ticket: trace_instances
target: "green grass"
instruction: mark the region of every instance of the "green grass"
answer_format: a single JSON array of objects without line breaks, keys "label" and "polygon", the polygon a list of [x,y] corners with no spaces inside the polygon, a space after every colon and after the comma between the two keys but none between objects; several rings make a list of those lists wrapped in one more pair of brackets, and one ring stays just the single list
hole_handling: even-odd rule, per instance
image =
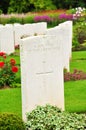
[{"label": "green grass", "polygon": [[70,63],[70,71],[73,71],[75,69],[81,70],[85,72],[86,72],[86,51],[76,51],[78,52],[73,52],[72,55],[72,59]]},{"label": "green grass", "polygon": [[[79,112],[81,113],[86,112],[86,80],[82,80],[78,81],[73,81],[65,82],[64,86],[65,88],[65,108],[67,111],[74,112]],[[74,69],[85,71],[83,72],[86,72],[86,51],[78,51],[76,52],[72,52],[72,58],[70,64],[70,69],[71,73]]]},{"label": "green grass", "polygon": [[85,59],[86,61],[86,51],[75,51],[77,52],[72,52],[72,59],[75,60],[80,59],[78,60],[82,59]]},{"label": "green grass", "polygon": [[71,61],[70,65],[70,69],[71,73],[74,69],[85,71],[83,72],[86,72],[86,60],[81,61],[83,60],[74,60],[76,61]]},{"label": "green grass", "polygon": [[[65,94],[65,110],[71,112],[77,112],[81,113],[85,112],[86,114],[86,80],[81,80],[83,81],[79,80],[81,81],[75,81],[65,82],[64,86]],[[16,88],[14,89],[10,89],[0,90],[0,112],[12,112],[16,113],[21,116],[21,90],[20,88]],[[70,66],[71,69],[69,70],[73,71],[73,69],[77,69],[82,70],[86,72],[86,52],[84,51],[77,51],[72,53],[72,57],[71,61]],[[20,65],[20,60],[19,56],[18,56],[14,55],[16,56],[11,56],[8,58],[15,58],[18,65],[19,63]],[[19,78],[20,74],[20,70],[19,73],[17,75]]]},{"label": "green grass", "polygon": [[17,113],[20,117],[21,115],[21,89],[19,88],[15,88],[11,89],[8,89],[0,90],[0,112],[8,112]]},{"label": "green grass", "polygon": [[75,81],[65,82],[65,109],[70,112],[76,112],[81,113],[86,112],[86,80],[82,80],[84,81]]}]

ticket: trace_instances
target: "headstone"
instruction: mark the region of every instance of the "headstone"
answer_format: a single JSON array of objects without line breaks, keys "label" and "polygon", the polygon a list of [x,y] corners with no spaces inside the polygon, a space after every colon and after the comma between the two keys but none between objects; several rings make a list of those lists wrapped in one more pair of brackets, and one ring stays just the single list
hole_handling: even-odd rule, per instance
[{"label": "headstone", "polygon": [[64,68],[66,68],[69,72],[70,68],[70,60],[72,52],[72,21],[66,21],[66,22],[59,24],[61,25],[58,25],[62,27],[61,31],[61,35],[62,33],[64,43],[63,48],[64,52],[63,50],[64,54],[62,54],[66,56],[65,57],[64,65],[65,63]]},{"label": "headstone", "polygon": [[33,35],[44,35],[47,29],[47,23],[45,22],[40,22],[38,23],[33,23],[32,25],[33,31]]},{"label": "headstone", "polygon": [[14,29],[15,41],[15,45],[18,45],[21,38],[24,37],[37,35],[42,34],[44,34],[47,28],[47,23],[45,22],[41,22],[39,23],[25,24],[24,25],[18,24],[14,24]]},{"label": "headstone", "polygon": [[45,34],[45,32],[47,29],[47,23],[45,22],[40,22],[40,23],[26,24],[24,24],[24,29],[25,27],[24,31],[25,29],[25,34],[29,35],[28,36],[41,35]]},{"label": "headstone", "polygon": [[25,31],[23,35],[32,36],[33,34],[33,26],[32,25],[34,24],[24,24],[24,29]]},{"label": "headstone", "polygon": [[21,39],[20,44],[20,50],[21,68],[21,72],[22,90],[22,110],[23,120],[26,120],[26,113],[32,111],[38,105],[43,105],[41,106],[48,104],[54,105],[64,110],[64,92],[63,73],[63,68],[62,59],[61,46],[60,46],[58,38],[55,36],[51,36],[43,35],[45,36],[39,35],[41,36],[36,36],[30,37],[23,39]]},{"label": "headstone", "polygon": [[14,27],[14,42],[15,46],[20,44],[19,43],[21,37],[24,33],[23,34],[24,29],[24,25],[18,24],[20,23],[15,23],[13,29]]},{"label": "headstone", "polygon": [[61,24],[58,24],[65,27],[62,27],[67,29],[65,30],[67,30],[65,35],[67,38],[67,43],[66,43],[68,46],[69,58],[71,58],[72,52],[72,42],[73,30],[72,31],[73,27],[73,22],[71,21],[67,21]]},{"label": "headstone", "polygon": [[4,51],[5,53],[10,54],[14,52],[15,51],[14,46],[14,42],[13,31],[13,27],[10,25],[6,26],[8,25],[4,26],[1,26],[0,29],[0,51]]},{"label": "headstone", "polygon": [[53,35],[57,36],[60,42],[62,49],[63,60],[63,64],[64,68],[66,68],[69,72],[70,68],[69,66],[70,66],[71,48],[72,50],[72,22],[70,21],[62,23],[60,25],[53,28],[47,29],[46,34],[47,35]]}]

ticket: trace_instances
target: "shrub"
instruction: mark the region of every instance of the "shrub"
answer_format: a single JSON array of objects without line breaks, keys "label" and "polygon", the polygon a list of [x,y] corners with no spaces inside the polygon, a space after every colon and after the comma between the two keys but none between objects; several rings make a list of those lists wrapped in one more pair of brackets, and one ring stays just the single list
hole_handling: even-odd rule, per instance
[{"label": "shrub", "polygon": [[0,16],[3,12],[0,8]]},{"label": "shrub", "polygon": [[79,46],[73,47],[72,46],[72,51],[86,51],[86,44],[80,44]]},{"label": "shrub", "polygon": [[86,73],[80,70],[74,69],[74,72],[70,73],[71,72],[64,72],[64,81],[70,81],[81,80],[85,80],[86,78]]},{"label": "shrub", "polygon": [[77,47],[81,44],[83,44],[86,39],[86,23],[84,22],[78,22],[80,23],[76,23],[73,28],[73,46]]},{"label": "shrub", "polygon": [[47,14],[49,15],[38,15],[34,16],[34,22],[47,22],[47,27],[52,27],[56,26],[63,21],[60,21],[57,14],[55,15],[51,14],[53,15],[49,14],[51,15]]},{"label": "shrub", "polygon": [[23,18],[23,23],[34,23],[34,17],[35,16],[31,15],[32,16],[26,15],[27,16]]},{"label": "shrub", "polygon": [[22,18],[18,17],[20,18],[14,17],[13,16],[9,18],[7,23],[9,24],[18,23],[22,23]]},{"label": "shrub", "polygon": [[16,60],[14,59],[13,58],[8,61],[6,53],[2,52],[0,52],[0,87],[4,86],[2,87],[7,86],[12,86],[12,83],[13,85],[16,81],[16,74],[18,71],[18,67],[16,65]]},{"label": "shrub", "polygon": [[85,114],[81,114],[79,115],[75,113],[62,112],[61,110],[54,106],[48,105],[44,106],[46,107],[40,106],[39,106],[31,112],[27,114],[27,120],[28,120],[26,124],[26,128],[28,128],[30,130],[29,128],[31,128],[33,130],[85,130],[86,126],[86,116]]},{"label": "shrub", "polygon": [[35,22],[50,22],[51,20],[51,18],[47,15],[44,15],[40,16],[35,16],[34,19]]},{"label": "shrub", "polygon": [[0,130],[25,130],[25,125],[21,118],[17,115],[12,113],[1,113],[0,116]]},{"label": "shrub", "polygon": [[73,20],[73,15],[71,14],[67,14],[63,13],[65,14],[60,14],[59,16],[59,20],[63,20],[62,19],[66,21],[67,20]]}]

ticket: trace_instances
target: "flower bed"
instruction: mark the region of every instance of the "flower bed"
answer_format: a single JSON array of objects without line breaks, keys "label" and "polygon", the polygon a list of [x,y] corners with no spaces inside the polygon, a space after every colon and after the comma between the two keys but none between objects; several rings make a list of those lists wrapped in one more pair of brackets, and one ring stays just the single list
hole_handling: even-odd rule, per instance
[{"label": "flower bed", "polygon": [[12,86],[16,81],[16,74],[18,71],[18,66],[16,64],[16,60],[12,58],[9,60],[8,61],[7,54],[4,52],[0,52],[0,88],[8,86],[12,87]]},{"label": "flower bed", "polygon": [[64,81],[71,81],[82,80],[86,80],[86,73],[80,70],[74,69],[74,72],[70,73],[71,72],[65,72],[64,75]]}]

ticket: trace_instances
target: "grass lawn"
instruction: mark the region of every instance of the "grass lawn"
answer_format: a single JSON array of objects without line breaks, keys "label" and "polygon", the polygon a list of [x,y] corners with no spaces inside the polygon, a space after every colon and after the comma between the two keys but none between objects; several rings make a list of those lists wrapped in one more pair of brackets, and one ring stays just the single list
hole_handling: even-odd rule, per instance
[{"label": "grass lawn", "polygon": [[[81,113],[85,112],[86,114],[86,80],[81,80],[83,81],[79,80],[81,81],[73,81],[65,82],[65,109],[70,112],[77,112]],[[0,112],[12,112],[16,113],[21,116],[21,89],[19,88],[13,88],[15,89],[10,89],[0,90]],[[77,69],[82,70],[85,72],[86,72],[86,51],[77,52],[79,51],[75,52],[72,53],[72,58],[70,64],[70,71],[73,71],[73,69]],[[11,57],[16,59],[17,63],[20,64],[20,60],[19,56],[11,56]],[[20,75],[20,70],[17,76],[19,77]]]},{"label": "grass lawn", "polygon": [[[79,112],[81,113],[86,112],[86,80],[82,80],[78,81],[73,81],[65,82],[64,86],[65,90],[65,108],[67,111],[74,112]],[[86,72],[86,51],[78,51],[76,52],[72,52],[72,58],[70,64],[70,70],[71,72],[75,69],[81,70],[85,72]]]},{"label": "grass lawn", "polygon": [[21,115],[21,89],[19,88],[15,88],[11,89],[8,89],[0,90],[0,112],[8,112],[17,113],[20,117]]},{"label": "grass lawn", "polygon": [[65,82],[65,109],[70,112],[76,112],[81,113],[85,112],[86,114],[86,80],[82,80],[84,81],[73,81]]},{"label": "grass lawn", "polygon": [[86,51],[78,51],[76,52],[72,52],[72,58],[70,64],[70,71],[73,71],[75,69],[81,70],[85,72],[86,72]]}]

